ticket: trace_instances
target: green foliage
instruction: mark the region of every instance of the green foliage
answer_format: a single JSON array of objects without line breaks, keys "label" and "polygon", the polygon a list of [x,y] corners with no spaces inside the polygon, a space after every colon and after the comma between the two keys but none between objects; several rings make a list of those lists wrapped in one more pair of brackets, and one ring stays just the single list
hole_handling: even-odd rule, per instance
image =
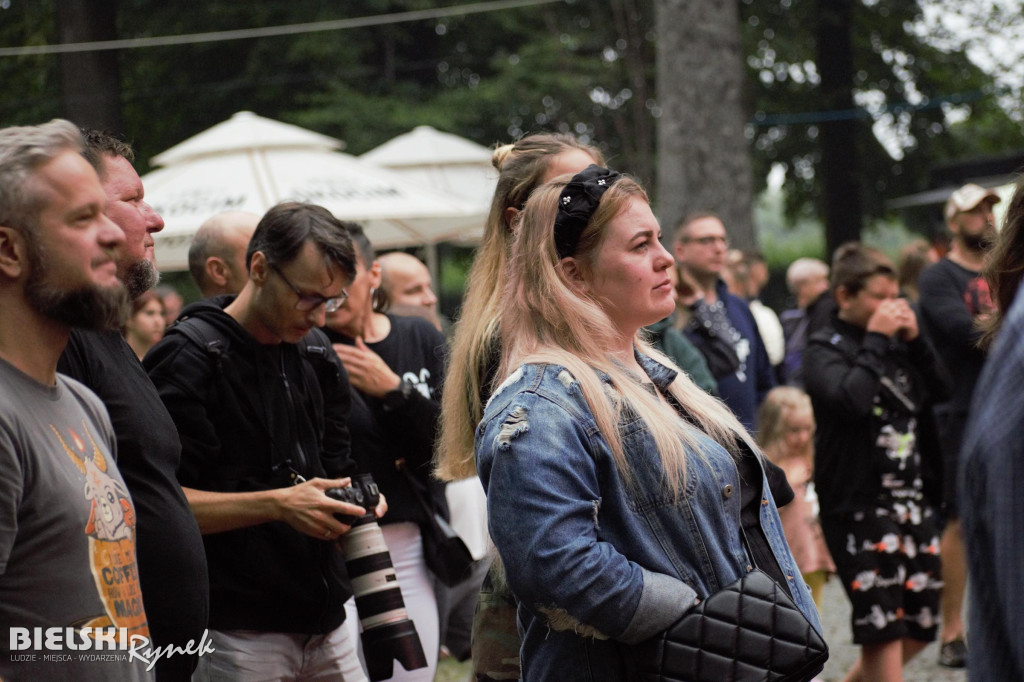
[{"label": "green foliage", "polygon": [[441,310],[447,315],[454,318],[462,303],[468,276],[476,251],[473,245],[450,244],[439,245],[438,252],[440,270],[436,288],[436,292],[440,300]]},{"label": "green foliage", "polygon": [[[654,94],[655,0],[572,0],[562,3],[343,30],[124,51],[119,54],[127,135],[135,143],[143,171],[150,156],[245,109],[346,140],[348,152],[360,154],[422,123],[489,145],[540,130],[566,131],[600,143],[611,163],[634,173],[653,187],[657,106]],[[1010,92],[966,59],[963,49],[981,47],[984,32],[1018,19],[999,7],[982,12],[978,2],[946,0],[854,0],[855,87],[862,101],[855,112],[827,112],[819,92],[813,26],[819,0],[737,0],[743,22],[743,41],[749,72],[747,97],[755,176],[761,183],[774,163],[786,166],[786,214],[791,220],[816,209],[821,195],[817,143],[821,122],[831,115],[851,115],[860,121],[857,154],[861,191],[868,216],[883,216],[885,200],[927,188],[929,169],[956,157],[1003,152],[1024,147],[1021,126],[1004,111]],[[349,0],[343,3],[279,0],[244,3],[213,0],[188,6],[154,0],[119,0],[118,33],[125,37],[184,34],[371,16],[471,3],[467,0]],[[61,114],[56,56],[0,58],[0,71],[8,94],[0,103],[0,125],[40,122]],[[11,45],[54,43],[53,0],[9,0],[8,9],[0,9],[0,44]],[[973,37],[960,41],[934,27],[921,31],[922,7],[935,3],[970,17]],[[896,131],[887,151],[871,129]]]},{"label": "green foliage", "polygon": [[[851,29],[854,46],[855,93],[860,99],[857,111],[828,112],[819,97],[816,63],[818,47],[813,38],[818,3],[828,0],[741,0],[746,30],[744,36],[750,74],[751,100],[754,104],[753,131],[755,178],[765,178],[772,164],[781,162],[787,170],[787,215],[794,216],[807,207],[820,207],[817,140],[821,124],[834,116],[854,117],[860,122],[857,153],[862,198],[867,216],[883,217],[885,200],[928,188],[930,168],[949,159],[1024,148],[1024,131],[999,105],[994,79],[972,63],[961,50],[939,50],[928,36],[917,31],[927,0],[862,0],[854,2],[854,20]],[[956,110],[967,119],[958,125],[946,112]],[[890,140],[884,147],[873,126]]]},{"label": "green foliage", "polygon": [[[824,227],[820,220],[810,215],[805,215],[794,218],[787,216],[784,211],[785,197],[779,192],[765,191],[755,204],[755,221],[760,248],[772,273],[784,273],[791,263],[800,257],[812,257],[828,261],[824,236]],[[890,219],[870,220],[863,233],[861,241],[883,251],[894,261],[898,261],[900,249],[920,236],[909,230],[903,222]]]},{"label": "green foliage", "polygon": [[[32,125],[52,119],[60,115],[57,62],[55,58],[43,56],[23,56],[0,59],[0,82],[4,83],[5,95],[0,101],[0,122],[4,125]],[[48,3],[25,0],[11,0],[4,9],[0,9],[0,45],[41,45],[53,43],[57,39],[52,10]]]}]

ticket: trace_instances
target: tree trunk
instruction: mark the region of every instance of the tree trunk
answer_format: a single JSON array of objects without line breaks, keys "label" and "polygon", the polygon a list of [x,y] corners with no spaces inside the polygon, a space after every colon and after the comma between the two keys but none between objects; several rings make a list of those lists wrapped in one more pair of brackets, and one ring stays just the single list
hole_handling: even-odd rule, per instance
[{"label": "tree trunk", "polygon": [[656,86],[661,115],[658,121],[658,142],[657,207],[665,239],[671,240],[678,222],[687,214],[697,211],[713,211],[721,217],[736,248],[755,247],[752,217],[752,190],[750,148],[745,133],[747,116],[743,106],[744,67],[738,3],[734,0],[656,0],[656,20],[658,39]]},{"label": "tree trunk", "polygon": [[[80,126],[99,129],[120,135],[125,133],[120,97],[120,79],[117,50],[97,51],[61,54],[59,58],[63,115]],[[60,43],[74,43],[116,39],[116,0],[56,0],[55,15]]]},{"label": "tree trunk", "polygon": [[840,244],[860,238],[863,211],[857,169],[857,132],[858,120],[854,113],[856,109],[853,99],[853,50],[850,30],[853,9],[852,0],[819,0],[817,22],[818,68],[820,73],[823,110],[838,113],[833,119],[820,123],[821,159],[817,170],[822,174],[823,212],[826,230],[826,242],[829,257]]},{"label": "tree trunk", "polygon": [[649,97],[648,70],[649,66],[645,57],[644,23],[641,19],[641,10],[636,0],[615,0],[609,3],[617,35],[626,41],[626,48],[622,52],[632,96],[627,105],[614,114],[616,121],[616,132],[622,142],[622,152],[625,159],[624,166],[647,187],[653,187],[654,175],[654,150],[652,118],[647,106]]}]

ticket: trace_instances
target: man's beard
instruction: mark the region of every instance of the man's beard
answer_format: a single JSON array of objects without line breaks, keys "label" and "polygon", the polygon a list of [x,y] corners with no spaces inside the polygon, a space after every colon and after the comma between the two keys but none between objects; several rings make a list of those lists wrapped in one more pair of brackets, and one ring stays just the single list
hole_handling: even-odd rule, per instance
[{"label": "man's beard", "polygon": [[25,294],[31,306],[39,313],[55,321],[69,326],[92,330],[120,329],[127,319],[130,304],[125,287],[119,284],[109,287],[92,284],[73,290],[62,290],[47,282],[49,274],[46,259],[39,249],[29,246],[31,273],[26,283]]},{"label": "man's beard", "polygon": [[123,276],[119,273],[119,277],[123,282],[130,300],[135,300],[144,293],[156,286],[159,280],[159,273],[151,262],[145,259],[141,259],[128,266]]},{"label": "man's beard", "polygon": [[987,229],[978,234],[961,234],[961,240],[963,244],[968,250],[979,253],[989,251],[994,244],[996,237],[996,233],[994,229]]}]

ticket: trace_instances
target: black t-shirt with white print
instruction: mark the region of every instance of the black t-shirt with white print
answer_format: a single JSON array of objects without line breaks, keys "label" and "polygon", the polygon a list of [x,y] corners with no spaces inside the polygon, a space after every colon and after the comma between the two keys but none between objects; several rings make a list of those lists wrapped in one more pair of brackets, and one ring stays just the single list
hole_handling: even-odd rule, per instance
[{"label": "black t-shirt with white print", "polygon": [[[392,329],[382,341],[367,344],[397,375],[414,386],[407,399],[392,407],[386,407],[384,400],[364,394],[353,388],[349,425],[352,441],[352,457],[358,464],[360,472],[371,473],[388,502],[389,510],[381,524],[405,521],[424,523],[426,519],[404,476],[395,468],[395,461],[404,458],[408,468],[430,493],[435,505],[447,519],[444,484],[431,477],[433,449],[439,426],[441,386],[444,378],[445,338],[430,322],[423,318],[388,315]],[[354,344],[352,339],[324,328],[333,343]]]}]

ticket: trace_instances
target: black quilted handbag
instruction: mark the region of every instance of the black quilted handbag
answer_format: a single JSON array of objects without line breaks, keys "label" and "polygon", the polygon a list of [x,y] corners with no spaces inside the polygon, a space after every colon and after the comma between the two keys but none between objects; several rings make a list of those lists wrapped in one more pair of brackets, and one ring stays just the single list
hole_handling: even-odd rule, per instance
[{"label": "black quilted handbag", "polygon": [[643,682],[807,682],[821,671],[828,657],[828,646],[785,591],[760,569],[755,569],[734,583],[720,590],[692,609],[665,631],[633,648]]}]

